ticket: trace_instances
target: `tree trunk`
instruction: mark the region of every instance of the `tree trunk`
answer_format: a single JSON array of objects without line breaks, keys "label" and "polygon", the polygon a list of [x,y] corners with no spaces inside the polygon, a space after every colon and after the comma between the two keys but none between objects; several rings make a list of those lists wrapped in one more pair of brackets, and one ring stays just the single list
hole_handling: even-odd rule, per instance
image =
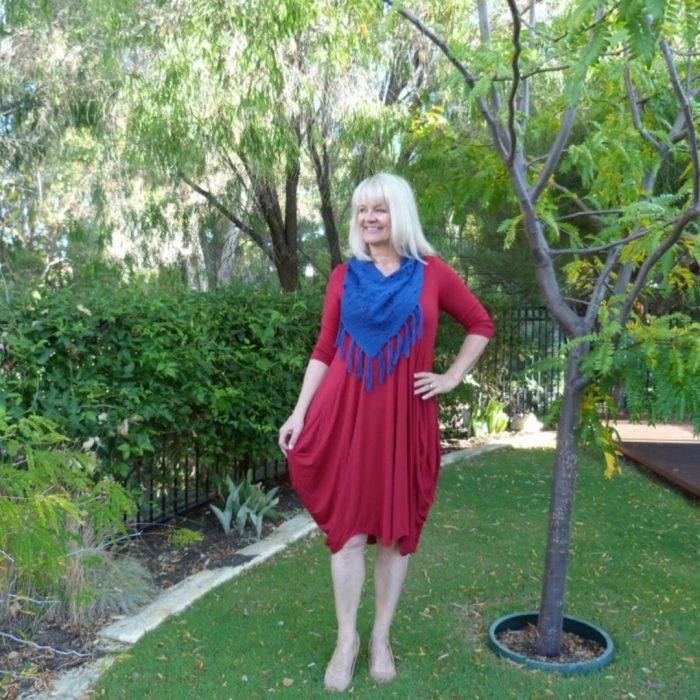
[{"label": "tree trunk", "polygon": [[543,584],[538,621],[538,638],[536,653],[543,656],[552,657],[559,655],[563,622],[563,609],[569,557],[572,517],[578,449],[576,442],[577,428],[580,420],[583,392],[585,385],[579,367],[579,360],[586,352],[585,345],[579,345],[571,351],[568,358],[565,379],[566,383],[557,430],[557,442],[550,503],[548,536]]},{"label": "tree trunk", "polygon": [[310,132],[308,139],[310,152],[321,202],[320,210],[324,225],[325,235],[331,259],[331,270],[342,262],[342,256],[332,203],[330,160],[325,143],[321,143],[321,154],[318,150],[313,140],[313,136]]}]

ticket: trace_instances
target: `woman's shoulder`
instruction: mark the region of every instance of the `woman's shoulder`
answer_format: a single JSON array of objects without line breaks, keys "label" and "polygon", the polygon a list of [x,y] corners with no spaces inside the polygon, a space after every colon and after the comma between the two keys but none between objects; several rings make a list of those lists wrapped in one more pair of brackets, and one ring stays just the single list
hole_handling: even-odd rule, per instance
[{"label": "woman's shoulder", "polygon": [[451,270],[450,266],[437,254],[430,255],[426,255],[423,259],[426,265],[426,269],[429,269],[435,272],[439,273],[445,270]]},{"label": "woman's shoulder", "polygon": [[347,263],[343,262],[338,264],[331,270],[328,282],[328,287],[334,288],[341,287],[344,279],[345,272],[347,268]]}]

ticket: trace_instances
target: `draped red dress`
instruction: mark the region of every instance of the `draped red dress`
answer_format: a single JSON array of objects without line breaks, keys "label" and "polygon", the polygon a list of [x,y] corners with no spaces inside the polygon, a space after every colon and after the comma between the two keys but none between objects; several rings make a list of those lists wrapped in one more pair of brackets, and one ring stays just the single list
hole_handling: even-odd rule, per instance
[{"label": "draped red dress", "polygon": [[326,545],[336,553],[355,534],[366,534],[370,543],[380,542],[387,546],[398,540],[400,553],[406,555],[416,550],[421,532],[434,498],[440,463],[440,443],[436,399],[424,400],[414,394],[414,372],[432,371],[435,341],[440,310],[450,313],[469,333],[491,337],[494,327],[487,312],[457,274],[437,256],[425,257],[424,283],[420,298],[423,314],[423,335],[412,349],[409,357],[402,357],[393,372],[367,392],[363,381],[347,371],[346,364],[334,344],[338,330],[345,265],[336,266],[328,283],[320,333],[311,357],[321,361],[329,367],[308,409],[303,429],[294,448],[287,455],[292,486],[326,537]]}]

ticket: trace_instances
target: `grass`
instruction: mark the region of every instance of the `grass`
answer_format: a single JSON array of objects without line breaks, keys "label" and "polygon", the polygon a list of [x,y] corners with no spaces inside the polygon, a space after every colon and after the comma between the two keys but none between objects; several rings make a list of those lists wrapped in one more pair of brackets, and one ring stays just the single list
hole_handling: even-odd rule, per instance
[{"label": "grass", "polygon": [[[413,558],[392,635],[400,676],[388,685],[378,685],[369,678],[366,665],[366,642],[372,621],[371,565],[359,622],[363,645],[350,694],[359,698],[481,699],[510,698],[649,698],[671,700],[698,698],[700,670],[700,575],[700,508],[689,499],[628,467],[611,482],[603,479],[600,459],[584,456],[580,463],[566,612],[599,623],[614,639],[617,657],[607,669],[576,678],[519,668],[495,656],[486,643],[487,626],[501,614],[538,608],[553,452],[516,450],[493,453],[444,468],[436,501],[417,553]],[[334,643],[334,618],[326,548],[318,535],[290,547],[271,562],[221,586],[141,640],[113,666],[96,689],[96,697],[155,699],[301,698],[330,697],[323,689],[322,675]]]}]

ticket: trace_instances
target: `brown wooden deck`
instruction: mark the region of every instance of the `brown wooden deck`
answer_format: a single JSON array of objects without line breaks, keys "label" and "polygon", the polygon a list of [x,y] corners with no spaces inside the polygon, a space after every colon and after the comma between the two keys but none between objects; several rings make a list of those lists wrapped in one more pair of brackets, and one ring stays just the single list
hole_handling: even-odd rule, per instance
[{"label": "brown wooden deck", "polygon": [[618,423],[617,428],[620,435],[619,450],[627,457],[643,465],[655,473],[677,485],[695,496],[700,497],[700,439],[693,436],[691,427],[687,425],[673,425],[652,427],[625,423]]}]

